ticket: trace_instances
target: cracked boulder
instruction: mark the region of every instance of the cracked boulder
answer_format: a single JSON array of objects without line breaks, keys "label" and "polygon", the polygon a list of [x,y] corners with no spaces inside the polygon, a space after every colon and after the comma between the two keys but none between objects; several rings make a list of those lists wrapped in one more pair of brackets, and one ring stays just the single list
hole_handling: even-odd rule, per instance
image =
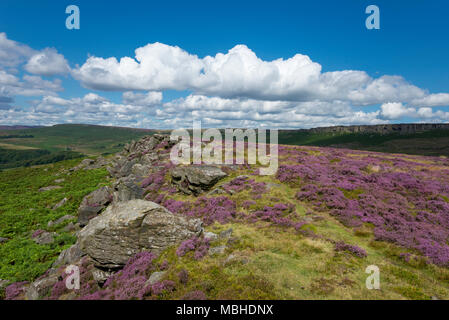
[{"label": "cracked boulder", "polygon": [[200,235],[202,231],[202,220],[172,213],[165,208],[153,202],[138,199],[124,202],[113,203],[100,215],[92,219],[86,227],[79,232],[78,239],[80,249],[92,259],[97,267],[111,269],[120,268],[124,266],[130,257],[141,251],[149,251],[158,254],[166,248],[187,239]]},{"label": "cracked boulder", "polygon": [[172,169],[171,174],[172,178],[172,182],[180,191],[190,195],[190,194],[197,195],[205,191],[209,190],[220,180],[228,175],[218,167],[210,165],[190,165],[192,166],[178,167]]}]

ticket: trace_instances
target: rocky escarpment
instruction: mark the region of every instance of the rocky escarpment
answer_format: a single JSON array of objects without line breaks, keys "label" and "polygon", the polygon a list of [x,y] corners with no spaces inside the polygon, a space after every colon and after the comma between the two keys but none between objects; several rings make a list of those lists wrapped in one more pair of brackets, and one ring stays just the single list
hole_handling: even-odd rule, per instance
[{"label": "rocky escarpment", "polygon": [[166,135],[156,134],[126,145],[122,151],[109,160],[101,158],[99,162],[88,159],[70,171],[106,166],[112,180],[111,186],[103,186],[85,196],[78,209],[78,228],[82,229],[76,233],[77,239],[76,244],[62,252],[51,268],[42,276],[26,287],[24,295],[26,299],[40,299],[49,294],[60,282],[60,269],[72,264],[88,269],[92,276],[100,285],[126,265],[130,258],[141,252],[158,254],[167,248],[183,241],[201,236],[203,232],[201,219],[173,213],[164,207],[152,201],[151,192],[158,194],[163,190],[198,195],[210,189],[221,179],[227,175],[219,167],[203,165],[177,167],[172,164],[169,158],[171,149],[175,143]]},{"label": "rocky escarpment", "polygon": [[334,133],[338,134],[343,133],[355,133],[390,134],[394,133],[405,134],[412,134],[434,130],[449,130],[449,124],[436,124],[432,123],[428,124],[424,123],[417,124],[394,124],[372,125],[364,125],[342,126],[323,127],[308,129],[310,130],[302,130],[304,131],[314,133]]}]

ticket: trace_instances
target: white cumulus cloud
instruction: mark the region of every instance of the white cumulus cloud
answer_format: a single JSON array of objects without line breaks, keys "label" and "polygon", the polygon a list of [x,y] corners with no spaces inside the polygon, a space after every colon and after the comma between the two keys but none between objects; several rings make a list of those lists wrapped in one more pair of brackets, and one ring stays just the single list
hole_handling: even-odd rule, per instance
[{"label": "white cumulus cloud", "polygon": [[67,61],[62,54],[60,54],[54,49],[50,48],[46,48],[30,57],[30,58],[24,68],[30,73],[40,75],[47,76],[51,76],[68,73],[70,69]]},{"label": "white cumulus cloud", "polygon": [[15,67],[22,63],[32,56],[36,51],[28,46],[9,39],[7,37],[6,33],[2,32],[0,34],[0,67]]},{"label": "white cumulus cloud", "polygon": [[332,71],[323,73],[321,65],[305,55],[297,54],[290,58],[264,61],[245,45],[238,45],[227,52],[201,58],[178,47],[157,43],[153,43],[135,50],[135,58],[124,57],[119,60],[112,58],[91,57],[80,67],[72,71],[73,75],[85,86],[92,89],[121,91],[138,90],[156,91],[171,90],[189,90],[199,95],[217,96],[223,98],[245,98],[258,100],[309,101],[319,100],[324,101],[333,101],[338,100],[347,101],[354,105],[366,105],[387,103],[392,101],[406,103],[424,101],[426,106],[441,104],[448,101],[446,94],[442,93],[430,95],[427,91],[409,83],[403,77],[387,75],[372,79],[365,71],[351,70]]},{"label": "white cumulus cloud", "polygon": [[401,103],[386,103],[381,105],[381,116],[385,118],[386,119],[398,119],[405,116],[412,116],[416,114],[416,109],[414,108],[408,108]]}]

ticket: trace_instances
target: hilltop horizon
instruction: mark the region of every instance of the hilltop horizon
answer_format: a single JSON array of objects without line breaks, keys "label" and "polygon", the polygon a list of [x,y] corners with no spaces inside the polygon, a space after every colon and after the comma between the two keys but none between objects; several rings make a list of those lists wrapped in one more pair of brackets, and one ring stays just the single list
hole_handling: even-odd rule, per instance
[{"label": "hilltop horizon", "polygon": [[[449,122],[403,122],[401,123],[371,124],[354,124],[342,125],[322,126],[307,128],[274,128],[283,131],[291,131],[300,130],[309,131],[315,129],[337,128],[340,127],[346,128],[353,127],[369,127],[392,126],[449,126]],[[83,123],[59,123],[55,124],[35,126],[30,126],[18,124],[16,125],[0,125],[0,130],[17,129],[17,130],[37,128],[47,127],[64,126],[91,126],[104,127],[119,128],[137,130],[164,131],[168,131],[176,129],[174,128],[163,129],[153,128],[142,128],[122,126],[110,125],[97,124]],[[205,127],[204,129],[212,128],[221,129],[232,128],[239,129],[260,129],[255,127]],[[271,129],[269,128],[259,128],[262,129]]]}]

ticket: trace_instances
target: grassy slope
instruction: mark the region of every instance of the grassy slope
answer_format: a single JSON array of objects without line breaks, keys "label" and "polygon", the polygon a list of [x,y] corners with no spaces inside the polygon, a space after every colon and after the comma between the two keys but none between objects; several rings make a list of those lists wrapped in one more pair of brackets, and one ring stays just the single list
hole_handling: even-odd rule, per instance
[{"label": "grassy slope", "polygon": [[24,146],[15,144],[1,143],[0,144],[0,148],[6,149],[17,150],[35,150],[38,148],[28,146]]},{"label": "grassy slope", "polygon": [[[97,155],[105,153],[114,153],[120,151],[124,144],[134,139],[135,140],[145,135],[151,134],[151,131],[140,130],[129,128],[98,126],[90,125],[67,124],[63,125],[57,125],[50,127],[44,127],[21,130],[14,130],[14,134],[19,135],[33,135],[33,138],[20,138],[2,139],[3,144],[33,147],[53,151],[64,150],[69,149],[90,155]],[[0,131],[0,135],[9,135],[12,131]]]},{"label": "grassy slope", "polygon": [[[177,273],[182,269],[188,270],[191,279],[187,285],[165,297],[171,299],[180,299],[187,291],[202,290],[212,299],[429,299],[433,296],[449,299],[449,270],[415,261],[406,262],[398,256],[405,250],[389,243],[375,241],[370,229],[356,232],[344,226],[328,214],[315,212],[314,215],[322,215],[324,219],[305,226],[318,234],[335,240],[357,245],[367,250],[368,257],[361,259],[346,253],[335,252],[332,244],[326,241],[303,236],[290,229],[268,227],[262,223],[253,224],[243,223],[216,224],[205,228],[209,231],[218,233],[229,228],[233,229],[237,241],[228,247],[226,254],[221,256],[210,256],[198,261],[189,254],[180,258],[175,255],[176,248],[169,249],[160,256],[159,262],[166,260],[170,262],[167,279],[177,282]],[[274,188],[256,202],[259,207],[273,204],[271,199],[275,198],[282,202],[292,202],[296,190],[282,184]],[[368,265],[376,265],[380,268],[381,290],[367,290],[365,283],[367,276],[365,270]],[[252,197],[247,190],[229,197],[239,204]],[[307,203],[297,202],[296,210],[303,219],[307,213],[312,211]],[[237,261],[226,265],[225,260],[231,254],[246,259],[247,263]],[[257,181],[279,183],[274,177],[251,176]],[[219,183],[223,184],[244,173],[239,171]],[[178,200],[188,200],[186,196],[178,195]]]},{"label": "grassy slope", "polygon": [[[82,170],[70,174],[62,173],[63,169],[75,166],[80,160],[65,161],[49,165],[27,168],[12,169],[0,173],[0,237],[5,237],[11,239],[0,245],[0,278],[11,280],[31,280],[45,272],[61,251],[76,241],[74,236],[61,229],[71,221],[67,221],[53,228],[47,228],[47,224],[50,220],[54,220],[67,214],[76,215],[77,209],[83,197],[88,193],[96,189],[100,185],[107,182],[106,177],[107,173],[105,169],[92,170],[88,171]],[[37,245],[31,238],[31,234],[37,229],[42,229],[50,231],[56,231],[58,235],[54,244],[48,245]],[[61,185],[62,189],[43,192],[38,192],[38,189],[50,185]],[[64,197],[70,199],[65,205],[56,210],[50,209]],[[61,183],[57,184],[53,181],[60,178],[66,179]]]}]

